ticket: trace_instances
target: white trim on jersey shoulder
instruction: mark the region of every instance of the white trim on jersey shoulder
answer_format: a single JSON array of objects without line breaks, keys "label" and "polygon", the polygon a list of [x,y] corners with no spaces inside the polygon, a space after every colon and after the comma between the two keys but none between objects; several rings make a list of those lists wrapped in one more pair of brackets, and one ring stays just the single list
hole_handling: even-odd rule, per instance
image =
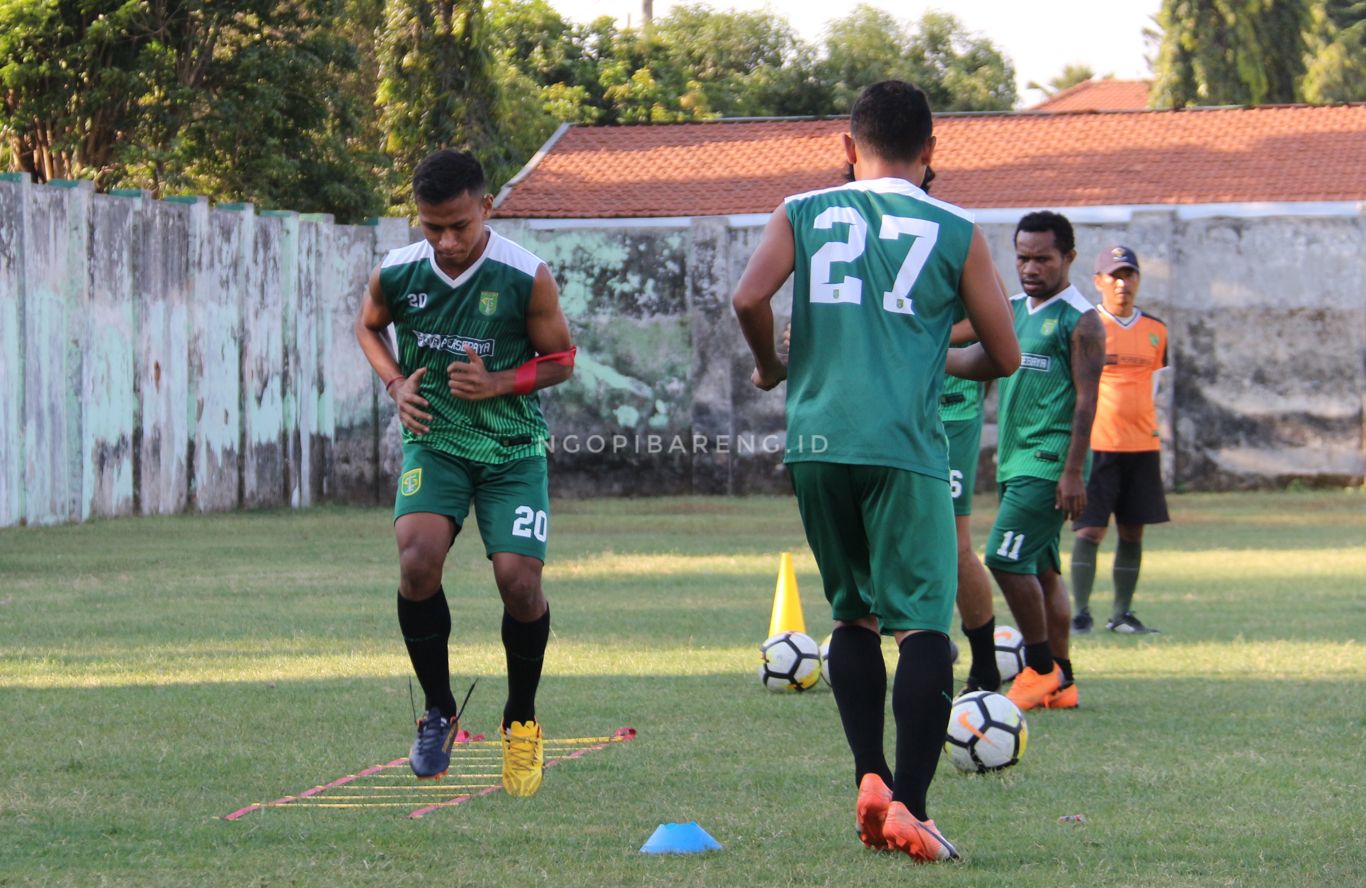
[{"label": "white trim on jersey shoulder", "polygon": [[384,268],[421,261],[431,255],[431,246],[425,239],[408,245],[390,250],[385,255],[381,263],[381,268]]},{"label": "white trim on jersey shoulder", "polygon": [[533,278],[544,261],[529,250],[505,237],[490,228],[490,238],[485,250],[485,256],[489,256],[492,260],[513,268]]},{"label": "white trim on jersey shoulder", "polygon": [[1070,285],[1060,293],[1058,295],[1063,297],[1074,309],[1081,313],[1094,310],[1095,306],[1084,296],[1080,292],[1074,285]]},{"label": "white trim on jersey shoulder", "polygon": [[970,223],[974,222],[973,215],[959,206],[948,203],[929,196],[925,191],[904,179],[886,177],[872,180],[857,180],[836,186],[789,196],[784,199],[784,205],[790,202],[843,190],[852,191],[864,191],[882,194],[897,194],[924,202],[957,216]]},{"label": "white trim on jersey shoulder", "polygon": [[[1032,315],[1060,300],[1067,302],[1070,306],[1079,312],[1084,313],[1095,308],[1072,284],[1068,286],[1043,302],[1037,305],[1029,302],[1026,306],[1028,313]],[[1012,300],[1026,296],[1026,293],[1021,293],[1011,299]]]}]

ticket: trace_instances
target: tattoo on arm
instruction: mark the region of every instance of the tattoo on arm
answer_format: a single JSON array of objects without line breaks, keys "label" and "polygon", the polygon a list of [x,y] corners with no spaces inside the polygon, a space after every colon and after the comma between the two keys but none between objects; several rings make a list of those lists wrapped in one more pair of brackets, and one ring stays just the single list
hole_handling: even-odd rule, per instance
[{"label": "tattoo on arm", "polygon": [[1076,396],[1072,427],[1072,437],[1067,456],[1065,470],[1069,468],[1081,469],[1089,446],[1091,431],[1097,404],[1099,379],[1104,365],[1106,341],[1104,327],[1095,311],[1089,311],[1081,317],[1072,335],[1072,373]]}]

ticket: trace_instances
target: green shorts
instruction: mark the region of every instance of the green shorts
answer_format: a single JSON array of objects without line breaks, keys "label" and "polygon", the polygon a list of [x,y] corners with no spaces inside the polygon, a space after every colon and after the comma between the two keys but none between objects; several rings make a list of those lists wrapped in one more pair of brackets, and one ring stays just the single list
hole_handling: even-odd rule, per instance
[{"label": "green shorts", "polygon": [[972,514],[973,495],[980,452],[980,439],[984,417],[980,413],[976,418],[968,420],[948,421],[944,423],[949,449],[950,486],[955,516],[968,516]]},{"label": "green shorts", "polygon": [[544,562],[547,548],[549,509],[547,462],[544,457],[532,457],[499,464],[481,463],[450,455],[415,442],[403,444],[403,463],[396,494],[394,517],[422,512],[448,516],[461,528],[473,501],[481,538],[488,557],[497,552],[509,552],[533,557]]},{"label": "green shorts", "polygon": [[930,630],[948,634],[955,604],[957,580],[956,536],[948,483],[915,472],[885,467],[799,461],[788,465],[807,539],[814,553],[834,620],[849,621],[875,615],[884,635],[900,630]]},{"label": "green shorts", "polygon": [[1065,517],[1064,511],[1055,507],[1058,482],[1034,477],[1016,477],[1000,485],[1000,506],[987,539],[985,563],[988,567],[1008,573],[1039,575],[1051,571],[1060,573],[1059,536]]}]

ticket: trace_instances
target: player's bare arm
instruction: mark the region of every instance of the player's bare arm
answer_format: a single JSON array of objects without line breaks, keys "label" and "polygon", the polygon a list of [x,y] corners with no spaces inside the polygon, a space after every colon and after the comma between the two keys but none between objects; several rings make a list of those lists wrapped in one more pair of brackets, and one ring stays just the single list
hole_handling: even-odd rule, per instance
[{"label": "player's bare arm", "polygon": [[[448,366],[448,387],[453,396],[467,400],[478,400],[515,394],[525,394],[562,383],[572,375],[572,359],[537,361],[531,369],[536,374],[518,389],[518,367],[492,373],[473,350],[466,346],[467,361],[453,361]],[[528,340],[539,355],[551,355],[569,352],[573,345],[567,323],[560,307],[557,286],[548,268],[541,264],[534,278],[526,322]]]},{"label": "player's bare arm", "polygon": [[988,380],[1012,374],[1019,366],[1021,355],[1010,306],[990,256],[989,248],[980,230],[975,228],[960,282],[959,292],[967,313],[967,319],[978,342],[966,348],[950,350],[946,363],[947,372],[959,377],[976,380]]},{"label": "player's bare arm", "polygon": [[420,435],[428,433],[431,414],[425,410],[430,404],[418,394],[421,380],[428,370],[422,367],[408,377],[403,374],[387,331],[392,322],[392,317],[381,293],[379,268],[375,267],[370,275],[354,327],[358,343],[370,364],[385,385],[386,392],[397,405],[401,424],[410,431]]},{"label": "player's bare arm", "polygon": [[1070,442],[1057,492],[1056,506],[1064,511],[1069,519],[1078,517],[1084,509],[1086,501],[1084,471],[1085,460],[1090,446],[1091,430],[1097,406],[1099,381],[1105,360],[1105,331],[1097,311],[1088,311],[1080,317],[1071,339],[1072,379],[1076,394]]},{"label": "player's bare arm", "polygon": [[751,378],[755,386],[770,391],[787,377],[787,367],[777,353],[771,300],[793,271],[795,256],[794,236],[784,208],[780,206],[772,215],[766,226],[759,245],[750,259],[733,295],[732,304],[742,332],[754,356],[755,368]]}]

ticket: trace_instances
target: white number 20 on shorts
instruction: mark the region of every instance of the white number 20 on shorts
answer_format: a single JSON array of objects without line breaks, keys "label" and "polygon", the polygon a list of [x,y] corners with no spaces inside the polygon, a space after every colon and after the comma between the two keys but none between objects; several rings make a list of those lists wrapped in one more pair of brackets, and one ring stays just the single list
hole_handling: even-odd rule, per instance
[{"label": "white number 20 on shorts", "polygon": [[548,517],[546,512],[542,510],[534,510],[528,506],[520,506],[515,511],[516,519],[513,524],[512,534],[519,537],[530,538],[534,537],[538,541],[543,542],[547,541]]}]

